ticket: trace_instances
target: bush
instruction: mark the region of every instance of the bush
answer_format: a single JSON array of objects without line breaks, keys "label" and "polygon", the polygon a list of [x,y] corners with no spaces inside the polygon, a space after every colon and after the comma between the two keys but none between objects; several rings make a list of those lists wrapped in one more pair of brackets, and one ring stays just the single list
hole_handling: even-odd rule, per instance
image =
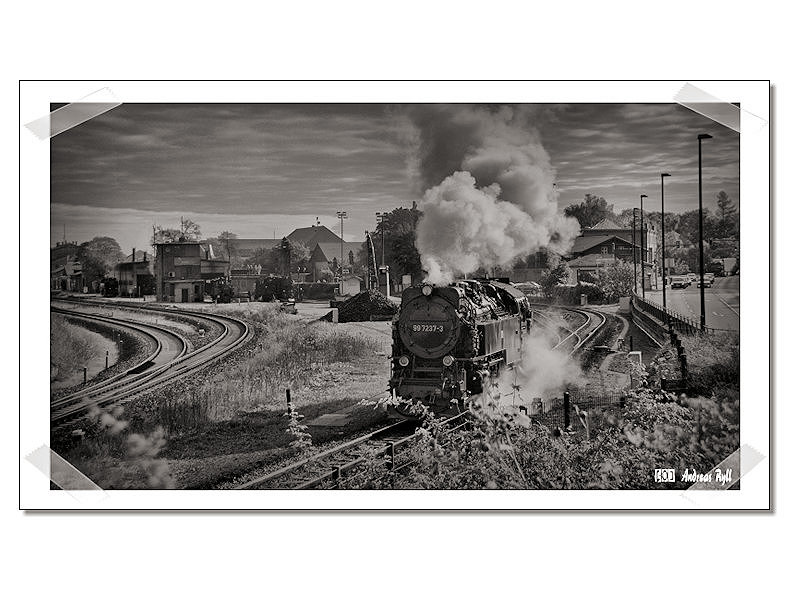
[{"label": "bush", "polygon": [[587,295],[588,303],[606,303],[606,298],[601,288],[592,283],[580,282],[575,285],[559,285],[554,288],[554,297],[557,302],[570,305],[576,305],[580,304],[582,294]]}]

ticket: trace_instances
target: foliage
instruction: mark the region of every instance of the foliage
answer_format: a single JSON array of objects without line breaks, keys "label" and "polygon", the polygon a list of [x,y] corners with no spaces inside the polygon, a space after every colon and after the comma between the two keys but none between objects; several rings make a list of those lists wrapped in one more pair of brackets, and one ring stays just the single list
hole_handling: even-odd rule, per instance
[{"label": "foliage", "polygon": [[51,314],[50,337],[50,354],[51,378],[58,376],[66,377],[85,366],[90,359],[94,357],[100,352],[96,343],[85,331],[79,329],[72,325],[64,318]]},{"label": "foliage", "polygon": [[570,205],[564,209],[567,216],[576,218],[582,228],[591,227],[605,219],[614,219],[613,205],[609,205],[604,198],[589,193],[585,195],[584,202]]},{"label": "foliage", "polygon": [[294,437],[294,439],[289,446],[299,450],[312,446],[312,436],[308,431],[308,427],[300,421],[305,417],[298,413],[293,402],[288,403],[288,412],[286,415],[288,418],[288,424],[287,433]]},{"label": "foliage", "polygon": [[[371,233],[376,250],[377,266],[381,264],[381,241],[383,232],[385,242],[383,263],[390,266],[390,273],[392,277],[399,277],[405,274],[411,274],[413,278],[421,276],[421,266],[419,254],[415,245],[416,229],[422,214],[416,207],[408,208],[399,207],[385,214],[382,220],[378,222],[375,231]],[[365,252],[364,257],[367,264],[367,256]]]},{"label": "foliage", "polygon": [[117,241],[113,238],[104,236],[105,237],[95,237],[91,240],[80,244],[77,255],[81,262],[84,279],[86,284],[90,284],[92,281],[99,280],[106,276],[116,264],[123,261],[125,257]]},{"label": "foliage", "polygon": [[187,218],[181,218],[181,223],[180,228],[165,228],[160,225],[155,225],[151,243],[152,244],[164,242],[174,242],[183,239],[189,241],[199,241],[201,238],[201,233],[200,226],[195,222]]},{"label": "foliage", "polygon": [[597,284],[601,289],[604,297],[611,301],[620,297],[629,295],[633,287],[633,273],[631,265],[620,259],[616,259],[615,264],[606,266],[598,270],[598,277]]},{"label": "foliage", "polygon": [[71,441],[63,441],[63,433],[52,443],[68,461],[103,489],[173,489],[177,483],[170,474],[168,463],[157,456],[167,443],[163,428],[157,427],[146,433],[128,433],[129,422],[123,419],[124,409],[120,405],[104,410],[93,407],[82,429],[73,432]]},{"label": "foliage", "polygon": [[555,290],[557,286],[566,282],[570,273],[566,262],[558,258],[556,258],[548,269],[543,271],[539,282],[546,297],[553,298],[555,294]]},{"label": "foliage", "polygon": [[209,238],[206,240],[206,244],[211,246],[216,256],[224,257],[228,260],[233,260],[233,258],[236,254],[236,248],[231,241],[238,238],[237,234],[229,231],[223,231],[218,234],[216,238]]}]

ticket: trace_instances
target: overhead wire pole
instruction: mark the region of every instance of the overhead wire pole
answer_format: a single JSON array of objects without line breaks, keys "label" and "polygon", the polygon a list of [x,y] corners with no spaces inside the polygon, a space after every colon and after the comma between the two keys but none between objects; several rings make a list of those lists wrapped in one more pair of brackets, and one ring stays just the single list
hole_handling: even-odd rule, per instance
[{"label": "overhead wire pole", "polygon": [[672,175],[668,173],[660,173],[661,181],[661,226],[662,248],[661,256],[662,260],[661,269],[662,267],[662,296],[663,306],[665,310],[667,305],[666,298],[666,269],[665,265],[666,261],[665,246],[665,241],[664,196],[664,178]]},{"label": "overhead wire pole", "polygon": [[702,141],[713,137],[708,134],[699,134],[697,138],[698,140],[698,197],[699,201],[698,224],[699,272],[700,306],[700,322],[701,330],[705,331],[705,307],[704,292],[705,288],[704,281],[704,266],[703,243],[703,220],[702,197]]},{"label": "overhead wire pole", "polygon": [[636,208],[633,208],[632,237],[632,255],[634,270],[634,292],[636,295],[637,289],[637,275],[636,252]]},{"label": "overhead wire pole", "polygon": [[642,286],[641,287],[643,300],[645,296],[644,281],[645,283],[644,270],[645,257],[644,252],[644,238],[645,230],[643,212],[643,202],[644,198],[649,198],[644,194],[640,196],[640,249],[641,277]]},{"label": "overhead wire pole", "polygon": [[340,219],[341,223],[341,228],[340,251],[341,255],[340,260],[340,293],[343,294],[343,273],[344,253],[343,249],[344,243],[343,225],[344,219],[348,217],[347,212],[343,211],[337,211],[336,215]]}]

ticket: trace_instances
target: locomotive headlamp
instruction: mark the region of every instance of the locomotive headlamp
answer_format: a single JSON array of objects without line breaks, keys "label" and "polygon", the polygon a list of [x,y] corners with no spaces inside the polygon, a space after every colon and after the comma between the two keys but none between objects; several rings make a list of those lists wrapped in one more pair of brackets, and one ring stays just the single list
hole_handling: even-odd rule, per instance
[{"label": "locomotive headlamp", "polygon": [[453,363],[455,360],[453,356],[452,355],[448,355],[443,357],[442,362],[445,367],[450,367]]},{"label": "locomotive headlamp", "polygon": [[408,366],[409,362],[409,357],[405,355],[400,357],[399,356],[398,362],[400,366],[404,367]]},{"label": "locomotive headlamp", "polygon": [[430,285],[424,285],[422,288],[422,295],[427,296],[431,295],[432,291],[432,286]]}]

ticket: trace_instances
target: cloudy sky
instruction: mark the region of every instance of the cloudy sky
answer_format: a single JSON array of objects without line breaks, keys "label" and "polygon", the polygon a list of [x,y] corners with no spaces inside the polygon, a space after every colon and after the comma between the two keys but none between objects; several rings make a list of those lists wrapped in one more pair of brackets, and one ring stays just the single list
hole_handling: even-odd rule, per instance
[{"label": "cloudy sky", "polygon": [[[65,227],[67,240],[84,241],[101,234],[117,238],[125,252],[147,247],[153,223],[176,228],[182,215],[200,224],[205,238],[227,229],[243,237],[278,237],[315,222],[315,218],[339,233],[338,209],[348,212],[345,228],[347,241],[360,240],[375,224],[375,212],[419,202],[422,194],[414,162],[415,134],[405,108],[397,105],[188,105],[125,104],[51,139],[51,243],[62,240]],[[632,105],[578,104],[548,106],[534,122],[555,171],[561,207],[583,199],[585,193],[595,193],[614,205],[616,211],[639,204],[639,194],[649,194],[646,208],[660,210],[659,172],[666,171],[673,175],[665,181],[666,210],[680,212],[697,207],[697,133],[709,133],[715,138],[704,143],[704,205],[714,210],[716,192],[724,190],[739,204],[739,134],[679,105]]]}]

